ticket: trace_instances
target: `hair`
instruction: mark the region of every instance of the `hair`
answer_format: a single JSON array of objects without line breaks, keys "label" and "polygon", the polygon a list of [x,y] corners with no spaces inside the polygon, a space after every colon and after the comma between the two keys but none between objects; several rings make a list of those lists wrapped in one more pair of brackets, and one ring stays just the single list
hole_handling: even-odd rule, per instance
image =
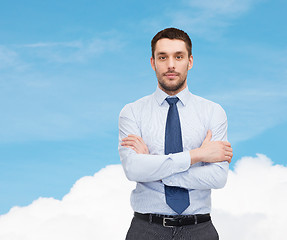
[{"label": "hair", "polygon": [[162,30],[155,35],[152,40],[151,43],[152,57],[154,58],[155,47],[158,40],[165,38],[170,39],[176,39],[181,40],[185,42],[189,58],[192,54],[192,43],[190,38],[188,35],[188,34],[181,30],[176,28],[167,28],[163,30]]}]

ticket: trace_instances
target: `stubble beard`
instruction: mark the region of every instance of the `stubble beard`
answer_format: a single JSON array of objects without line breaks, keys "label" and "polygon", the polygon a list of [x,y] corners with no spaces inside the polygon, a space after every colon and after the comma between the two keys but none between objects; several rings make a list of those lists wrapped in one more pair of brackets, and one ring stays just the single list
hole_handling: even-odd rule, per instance
[{"label": "stubble beard", "polygon": [[[168,93],[171,92],[179,92],[185,84],[187,79],[187,74],[184,76],[183,76],[179,73],[177,73],[178,80],[164,80],[165,74],[167,73],[165,73],[161,75],[155,74],[157,75],[158,83],[163,90]],[[176,84],[168,85],[169,81],[176,81]],[[168,72],[171,73],[176,73],[174,72]]]}]

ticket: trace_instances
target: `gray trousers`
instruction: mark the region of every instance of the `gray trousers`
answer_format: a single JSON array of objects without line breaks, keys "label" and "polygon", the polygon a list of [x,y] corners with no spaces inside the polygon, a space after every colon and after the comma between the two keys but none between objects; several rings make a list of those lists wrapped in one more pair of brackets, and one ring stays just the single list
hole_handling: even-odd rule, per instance
[{"label": "gray trousers", "polygon": [[211,221],[206,222],[198,224],[179,227],[165,227],[159,224],[155,223],[150,223],[141,219],[134,217],[131,224],[126,237],[126,240],[218,240],[219,238],[218,234],[214,226]]}]

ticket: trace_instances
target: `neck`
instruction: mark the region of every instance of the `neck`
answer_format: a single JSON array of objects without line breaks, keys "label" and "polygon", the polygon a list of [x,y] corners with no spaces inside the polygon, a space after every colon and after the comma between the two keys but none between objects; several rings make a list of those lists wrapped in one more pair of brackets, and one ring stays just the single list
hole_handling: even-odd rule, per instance
[{"label": "neck", "polygon": [[181,88],[174,91],[170,91],[163,88],[162,87],[159,83],[158,86],[158,87],[164,92],[170,96],[173,96],[184,90],[187,86],[186,85],[182,87]]}]

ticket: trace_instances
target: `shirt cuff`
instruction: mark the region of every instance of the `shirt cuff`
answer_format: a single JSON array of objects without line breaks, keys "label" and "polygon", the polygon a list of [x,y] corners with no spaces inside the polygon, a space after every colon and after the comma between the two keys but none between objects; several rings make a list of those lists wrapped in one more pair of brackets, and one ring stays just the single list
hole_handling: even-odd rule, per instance
[{"label": "shirt cuff", "polygon": [[173,181],[175,180],[174,174],[187,171],[190,167],[190,155],[189,151],[178,153],[169,155],[170,157],[173,161],[174,162],[173,175],[170,176],[163,179],[162,178],[162,182],[166,185],[170,186],[174,186],[177,184]]},{"label": "shirt cuff", "polygon": [[183,172],[189,169],[190,165],[190,155],[189,151],[184,151],[186,152],[177,153],[173,154],[169,154],[169,156],[173,161],[173,174],[180,173],[178,172]]}]

